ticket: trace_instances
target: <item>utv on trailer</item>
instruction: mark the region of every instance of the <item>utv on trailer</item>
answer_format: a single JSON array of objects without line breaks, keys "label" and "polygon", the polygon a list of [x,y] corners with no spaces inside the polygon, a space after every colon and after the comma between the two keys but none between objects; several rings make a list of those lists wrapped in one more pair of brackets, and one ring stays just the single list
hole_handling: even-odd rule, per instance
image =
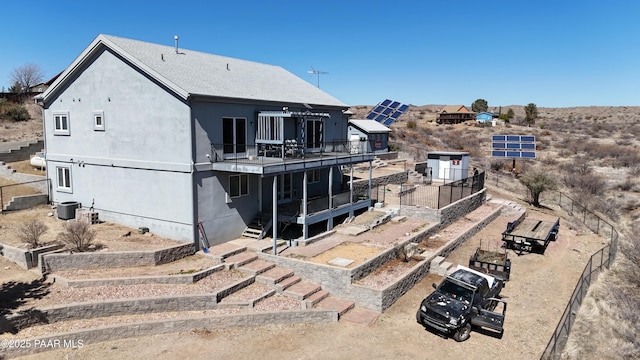
[{"label": "utv on trailer", "polygon": [[[503,281],[463,266],[459,265],[456,271],[446,277],[439,285],[433,284],[435,291],[423,300],[416,314],[417,321],[426,328],[431,328],[452,337],[459,343],[468,339],[473,326],[491,329],[501,337],[503,333],[503,327],[506,310],[506,302],[499,298],[499,294],[504,285]],[[499,312],[494,312],[499,304],[503,309]]]}]

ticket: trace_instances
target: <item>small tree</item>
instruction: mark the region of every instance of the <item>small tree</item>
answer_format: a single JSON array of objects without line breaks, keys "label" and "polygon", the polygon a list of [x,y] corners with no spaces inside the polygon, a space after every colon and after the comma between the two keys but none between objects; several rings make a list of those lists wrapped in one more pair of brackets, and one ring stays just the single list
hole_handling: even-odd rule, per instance
[{"label": "small tree", "polygon": [[72,247],[73,250],[82,251],[86,251],[93,240],[94,240],[96,233],[90,229],[90,224],[79,221],[70,221],[63,224],[64,232],[59,233],[57,238],[62,242]]},{"label": "small tree", "polygon": [[43,81],[44,77],[42,69],[38,65],[32,64],[25,64],[25,65],[15,68],[11,74],[11,78],[14,84],[19,84],[21,88],[22,92],[28,92],[29,88]]},{"label": "small tree", "polygon": [[541,193],[548,190],[554,190],[558,187],[554,177],[547,170],[533,170],[528,171],[520,178],[520,182],[528,189],[531,200],[531,204],[536,207],[540,207],[540,203],[539,201]]},{"label": "small tree", "polygon": [[513,109],[511,108],[509,108],[507,112],[507,122],[509,122],[514,119],[515,115],[515,113]]},{"label": "small tree", "polygon": [[484,112],[488,110],[488,104],[486,100],[482,99],[477,99],[472,105],[472,111],[477,113],[482,112]]},{"label": "small tree", "polygon": [[37,248],[39,245],[39,241],[41,236],[48,231],[48,227],[40,220],[30,220],[19,225],[16,230],[16,236],[22,241],[29,244],[31,248]]},{"label": "small tree", "polygon": [[538,116],[538,112],[536,104],[532,103],[530,103],[524,108],[525,112],[525,121],[527,124],[527,126],[532,126],[530,125],[535,124],[535,120],[536,120]]}]

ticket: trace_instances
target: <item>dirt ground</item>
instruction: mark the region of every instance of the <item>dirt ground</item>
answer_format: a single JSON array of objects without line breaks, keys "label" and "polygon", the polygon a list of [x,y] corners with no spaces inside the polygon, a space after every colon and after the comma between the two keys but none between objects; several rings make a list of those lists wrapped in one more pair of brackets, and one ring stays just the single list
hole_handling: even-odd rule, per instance
[{"label": "dirt ground", "polygon": [[[134,229],[111,223],[103,222],[90,227],[97,233],[93,243],[97,245],[98,251],[122,251],[145,250],[154,250],[183,243],[165,238],[150,233],[140,234]],[[28,248],[28,244],[20,241],[15,234],[16,229],[22,224],[30,220],[40,220],[48,227],[48,231],[42,235],[40,244],[48,244],[55,243],[58,234],[63,231],[64,220],[58,219],[55,209],[48,205],[42,205],[31,209],[12,212],[5,212],[0,215],[0,243],[22,248]]]},{"label": "dirt ground", "polygon": [[[344,320],[337,323],[317,325],[312,324],[271,326],[217,330],[196,329],[191,332],[150,336],[85,345],[80,349],[63,349],[31,356],[26,359],[105,359],[110,358],[209,359],[213,356],[219,359],[255,358],[258,354],[263,359],[362,359],[366,358],[387,359],[435,359],[444,358],[465,359],[471,356],[475,359],[538,359],[545,347],[560,318],[578,278],[591,254],[604,245],[604,240],[594,235],[573,230],[562,221],[559,239],[548,247],[544,255],[532,254],[518,256],[512,251],[508,251],[512,262],[511,278],[502,294],[508,302],[504,336],[500,339],[483,332],[474,331],[468,341],[459,343],[426,330],[415,321],[415,314],[421,300],[432,291],[431,284],[440,282],[442,278],[436,275],[428,275],[369,326],[358,325]],[[499,239],[509,220],[507,216],[501,216],[449,256],[448,261],[457,264],[466,264],[469,257],[482,241]],[[549,221],[556,218],[552,213],[528,210],[528,217]]]}]

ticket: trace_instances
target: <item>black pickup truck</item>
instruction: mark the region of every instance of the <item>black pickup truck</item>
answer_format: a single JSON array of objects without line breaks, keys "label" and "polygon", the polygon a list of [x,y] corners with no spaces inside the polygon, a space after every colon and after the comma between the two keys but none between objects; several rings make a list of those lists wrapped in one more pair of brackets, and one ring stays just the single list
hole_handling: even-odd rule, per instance
[{"label": "black pickup truck", "polygon": [[[419,324],[446,333],[459,343],[469,338],[472,326],[492,329],[502,336],[506,309],[506,302],[498,297],[504,285],[504,281],[459,265],[457,270],[445,278],[439,286],[433,285],[436,290],[423,300],[416,316]],[[501,312],[494,312],[500,303],[502,308]]]}]

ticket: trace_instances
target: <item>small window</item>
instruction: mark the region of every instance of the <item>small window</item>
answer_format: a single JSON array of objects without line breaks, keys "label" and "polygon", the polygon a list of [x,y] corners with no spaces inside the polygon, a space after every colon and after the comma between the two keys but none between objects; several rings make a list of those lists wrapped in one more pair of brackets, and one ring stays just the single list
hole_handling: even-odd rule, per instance
[{"label": "small window", "polygon": [[99,131],[104,131],[105,129],[104,116],[104,112],[102,111],[97,111],[93,113],[94,125],[94,130]]},{"label": "small window", "polygon": [[71,180],[70,167],[65,167],[59,166],[61,167],[56,167],[57,177],[57,190],[64,192],[72,192]]},{"label": "small window", "polygon": [[69,117],[68,113],[57,113],[53,115],[54,121],[54,135],[70,135],[69,118]]},{"label": "small window", "polygon": [[248,187],[248,175],[233,175],[229,177],[229,189],[230,197],[233,198],[238,197],[245,196],[249,194]]},{"label": "small window", "polygon": [[319,169],[315,169],[308,172],[308,182],[311,183],[316,183],[320,181],[320,171]]}]

